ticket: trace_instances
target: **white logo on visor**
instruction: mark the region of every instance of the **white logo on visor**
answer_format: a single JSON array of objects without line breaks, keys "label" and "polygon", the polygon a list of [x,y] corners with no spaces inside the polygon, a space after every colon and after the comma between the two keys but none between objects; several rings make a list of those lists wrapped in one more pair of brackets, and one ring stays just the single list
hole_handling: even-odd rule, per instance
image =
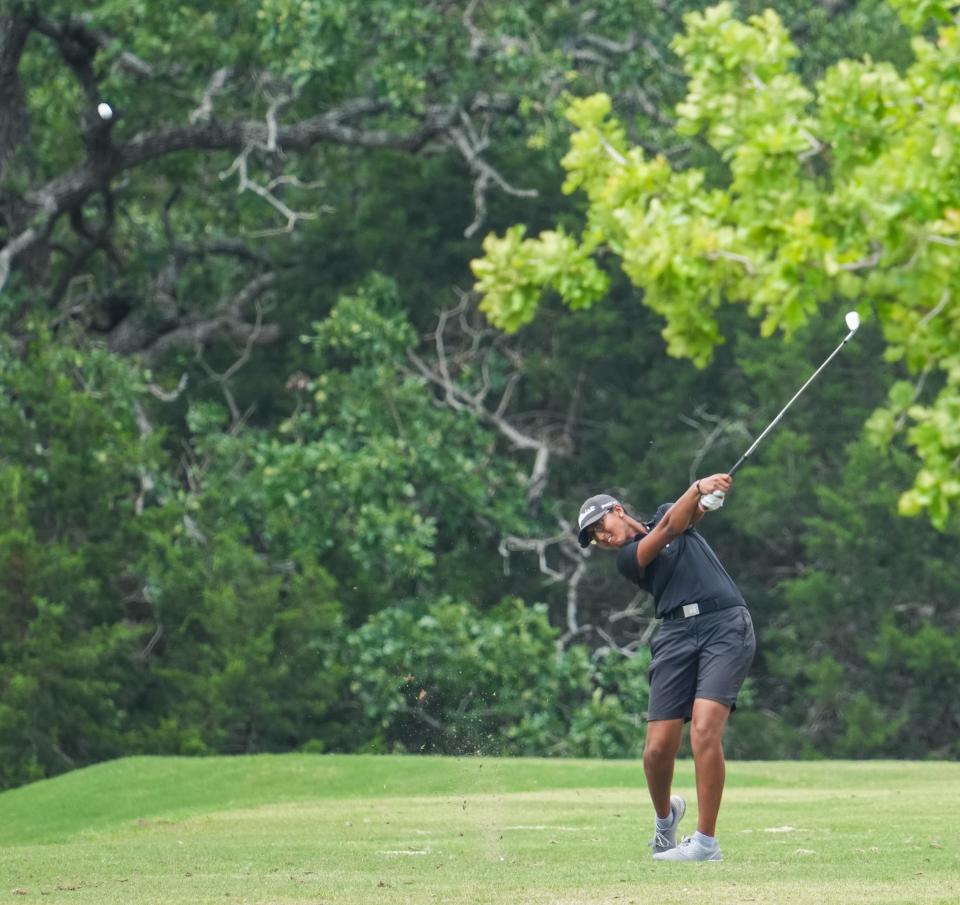
[{"label": "white logo on visor", "polygon": [[600,508],[596,505],[592,505],[590,508],[585,510],[580,513],[579,520],[579,524],[582,528],[585,519],[593,512]]}]

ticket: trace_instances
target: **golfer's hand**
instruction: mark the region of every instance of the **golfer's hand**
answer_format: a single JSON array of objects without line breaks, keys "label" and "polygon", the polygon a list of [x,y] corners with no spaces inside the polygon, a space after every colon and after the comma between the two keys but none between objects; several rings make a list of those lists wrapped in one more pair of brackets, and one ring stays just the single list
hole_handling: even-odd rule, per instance
[{"label": "golfer's hand", "polygon": [[725,495],[722,491],[715,491],[700,498],[698,505],[702,511],[713,511],[723,506]]},{"label": "golfer's hand", "polygon": [[699,493],[703,496],[717,493],[726,494],[732,486],[732,476],[724,473],[720,473],[699,479],[697,482]]}]

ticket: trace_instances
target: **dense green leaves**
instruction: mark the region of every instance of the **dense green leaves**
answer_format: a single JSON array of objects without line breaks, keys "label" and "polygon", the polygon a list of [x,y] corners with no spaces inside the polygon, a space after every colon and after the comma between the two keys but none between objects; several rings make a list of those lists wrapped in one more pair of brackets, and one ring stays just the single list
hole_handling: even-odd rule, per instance
[{"label": "dense green leaves", "polygon": [[557,630],[550,626],[544,606],[526,607],[522,602],[511,598],[481,616],[469,605],[442,600],[421,612],[397,608],[385,609],[348,640],[352,664],[350,688],[357,710],[354,719],[368,735],[360,744],[374,749],[486,754],[548,754],[560,756],[638,756],[641,747],[638,729],[646,701],[648,656],[589,658],[583,647],[556,649]]},{"label": "dense green leaves", "polygon": [[123,688],[128,659],[139,633],[127,620],[122,599],[127,545],[135,534],[129,527],[141,481],[156,462],[156,445],[139,435],[132,405],[137,395],[137,379],[126,365],[96,350],[87,352],[55,345],[43,331],[32,338],[22,356],[14,356],[7,342],[0,363],[4,392],[0,400],[0,509],[3,525],[0,536],[0,740],[3,766],[0,782],[8,786],[123,751]]},{"label": "dense green leaves", "polygon": [[[889,5],[871,0],[827,8],[816,0],[717,7],[637,2],[246,2],[177,6],[103,0],[86,3],[4,3],[26,44],[0,42],[11,91],[0,91],[0,266],[12,266],[0,302],[6,340],[0,350],[0,785],[13,785],[122,753],[377,750],[636,756],[642,747],[650,603],[620,581],[608,555],[571,548],[566,526],[584,496],[607,488],[649,513],[702,470],[726,469],[837,340],[841,303],[866,315],[860,335],[739,475],[729,504],[703,526],[752,605],[761,652],[727,740],[737,756],[955,754],[937,733],[957,712],[937,690],[955,687],[954,558],[956,309],[949,289],[957,236],[952,27],[933,38],[945,4],[897,4],[923,35],[910,46]],[[932,513],[946,529],[897,520],[897,490],[911,483],[911,462],[893,442],[905,431],[925,460],[902,511]],[[464,287],[482,218],[492,231],[474,268],[486,313],[512,336],[485,327]],[[92,117],[101,98],[118,113],[108,126]],[[876,447],[854,443],[867,418]]]},{"label": "dense green leaves", "polygon": [[[705,170],[681,169],[624,142],[624,132],[604,95],[572,102],[568,115],[577,128],[565,161],[568,190],[582,189],[589,202],[582,243],[557,243],[552,232],[524,241],[515,229],[502,240],[487,238],[484,258],[473,263],[484,306],[494,323],[511,330],[531,319],[544,289],[556,291],[572,308],[602,285],[593,256],[601,249],[615,254],[631,282],[643,290],[643,302],[664,317],[668,351],[705,367],[720,339],[715,311],[725,300],[745,302],[766,336],[780,330],[788,337],[823,310],[834,310],[837,300],[879,319],[887,341],[887,359],[903,361],[912,373],[936,371],[943,377],[938,393],[905,408],[905,418],[877,416],[874,427],[891,429],[912,421],[906,437],[923,465],[900,507],[904,515],[925,511],[941,529],[960,497],[955,467],[960,450],[956,429],[960,381],[956,261],[957,159],[954,151],[960,80],[953,62],[959,31],[951,26],[940,29],[936,41],[914,38],[915,62],[902,74],[885,63],[841,61],[819,80],[816,98],[788,65],[797,52],[776,14],[770,11],[740,23],[726,3],[685,17],[686,34],[673,42],[689,77],[687,98],[677,106],[680,133],[703,136],[730,167],[725,184],[714,187]],[[551,278],[562,262],[569,274],[563,286]],[[922,3],[924,19],[935,12]]]}]

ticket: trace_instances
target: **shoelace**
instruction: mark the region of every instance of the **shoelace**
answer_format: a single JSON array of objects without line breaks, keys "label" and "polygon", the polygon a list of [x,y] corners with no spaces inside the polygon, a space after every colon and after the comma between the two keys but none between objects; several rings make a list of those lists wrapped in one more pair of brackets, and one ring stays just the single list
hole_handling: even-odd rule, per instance
[{"label": "shoelace", "polygon": [[670,841],[663,831],[657,830],[651,842],[651,846],[654,848],[666,848],[670,846]]},{"label": "shoelace", "polygon": [[655,835],[649,844],[655,851],[657,848],[664,849],[674,848],[675,842],[672,843],[670,838],[665,834],[670,830],[675,831],[677,821],[675,818],[674,822],[668,830],[662,830],[655,827]]}]

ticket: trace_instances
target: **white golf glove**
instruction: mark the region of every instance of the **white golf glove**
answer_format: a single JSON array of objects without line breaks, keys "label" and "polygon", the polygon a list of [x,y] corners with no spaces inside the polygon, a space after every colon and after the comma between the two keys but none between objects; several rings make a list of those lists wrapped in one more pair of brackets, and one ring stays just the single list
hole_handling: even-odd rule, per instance
[{"label": "white golf glove", "polygon": [[713,511],[722,507],[724,502],[725,494],[723,491],[715,491],[702,496],[699,502],[700,507],[705,511]]}]

